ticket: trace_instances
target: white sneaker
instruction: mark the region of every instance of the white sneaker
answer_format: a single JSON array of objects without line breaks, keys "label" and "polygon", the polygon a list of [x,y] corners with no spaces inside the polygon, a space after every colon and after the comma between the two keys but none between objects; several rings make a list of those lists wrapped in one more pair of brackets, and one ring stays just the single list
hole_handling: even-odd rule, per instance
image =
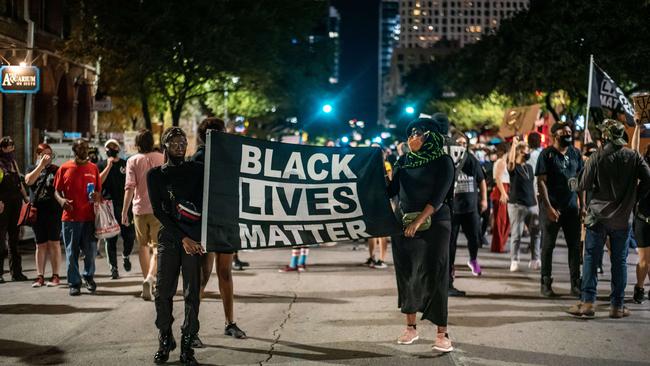
[{"label": "white sneaker", "polygon": [[151,301],[153,297],[152,292],[153,286],[153,282],[151,278],[149,277],[143,281],[143,287],[142,298],[146,301]]},{"label": "white sneaker", "polygon": [[541,267],[541,262],[538,258],[537,260],[533,260],[529,261],[528,267],[531,269],[536,271],[540,269]]},{"label": "white sneaker", "polygon": [[519,266],[518,261],[511,261],[510,270],[510,272],[515,272],[519,271]]}]

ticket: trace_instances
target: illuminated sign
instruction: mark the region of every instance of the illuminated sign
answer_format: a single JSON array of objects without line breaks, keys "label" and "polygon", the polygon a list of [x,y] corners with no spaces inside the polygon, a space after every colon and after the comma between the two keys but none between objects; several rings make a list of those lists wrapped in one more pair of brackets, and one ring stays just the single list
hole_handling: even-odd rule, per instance
[{"label": "illuminated sign", "polygon": [[37,67],[31,66],[2,66],[0,69],[0,92],[5,93],[37,93],[40,89],[40,71]]}]

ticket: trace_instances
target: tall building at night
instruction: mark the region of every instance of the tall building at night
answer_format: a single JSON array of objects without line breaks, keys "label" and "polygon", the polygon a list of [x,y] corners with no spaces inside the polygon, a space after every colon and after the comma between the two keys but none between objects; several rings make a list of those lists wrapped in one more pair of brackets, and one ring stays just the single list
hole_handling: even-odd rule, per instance
[{"label": "tall building at night", "polygon": [[385,111],[385,106],[382,102],[385,87],[384,85],[388,80],[391,64],[393,50],[399,39],[400,32],[399,15],[399,0],[381,0],[379,12],[379,36],[378,79],[378,116],[380,121],[384,119]]},{"label": "tall building at night", "polygon": [[[438,56],[448,54],[466,45],[479,41],[484,34],[488,34],[496,30],[502,20],[528,8],[529,0],[514,0],[510,1],[490,0],[468,0],[458,1],[436,0],[427,1],[421,0],[399,0],[399,39],[395,48],[392,53],[390,70],[383,85],[382,97],[379,102],[384,105],[397,96],[404,93],[404,86],[401,79],[412,69],[421,64],[431,62]],[[380,113],[380,122],[385,122],[385,116]]]},{"label": "tall building at night", "polygon": [[328,35],[332,43],[333,51],[333,56],[332,73],[329,78],[329,82],[332,84],[337,84],[339,80],[339,71],[340,49],[340,42],[339,37],[341,17],[338,11],[334,6],[330,6],[329,8],[328,31]]}]

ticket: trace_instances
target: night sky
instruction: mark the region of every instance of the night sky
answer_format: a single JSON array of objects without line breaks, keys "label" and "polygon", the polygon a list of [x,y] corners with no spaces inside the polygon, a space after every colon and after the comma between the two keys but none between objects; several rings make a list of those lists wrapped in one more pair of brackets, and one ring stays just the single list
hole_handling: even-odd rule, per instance
[{"label": "night sky", "polygon": [[338,115],[344,123],[353,118],[365,121],[367,124],[374,125],[377,119],[378,47],[379,6],[380,0],[331,0],[331,4],[339,10],[341,16],[340,33],[341,46],[340,65],[340,77],[339,84],[341,91],[338,104],[339,111]]}]

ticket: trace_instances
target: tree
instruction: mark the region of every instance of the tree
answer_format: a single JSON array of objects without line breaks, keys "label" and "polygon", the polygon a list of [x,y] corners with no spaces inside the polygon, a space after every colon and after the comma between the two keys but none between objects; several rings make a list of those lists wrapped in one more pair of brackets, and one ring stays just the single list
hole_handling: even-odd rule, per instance
[{"label": "tree", "polygon": [[[567,92],[574,105],[566,107],[572,110],[575,104],[582,106],[586,104],[589,58],[592,53],[597,62],[624,87],[627,93],[650,88],[650,60],[647,56],[650,52],[650,1],[593,0],[588,2],[575,0],[532,0],[529,8],[502,22],[496,33],[485,35],[482,40],[436,62],[426,68],[439,73],[428,78],[464,97],[486,96],[495,91],[510,96],[515,104],[531,104],[536,92],[544,94],[547,109],[558,117],[553,104],[554,97],[558,91]],[[429,81],[421,78],[422,82]]]},{"label": "tree", "polygon": [[230,1],[195,0],[188,3],[170,0],[140,0],[86,1],[80,0],[86,13],[77,36],[72,38],[69,49],[103,58],[104,69],[114,67],[122,70],[121,78],[110,82],[123,85],[141,100],[145,117],[148,113],[148,101],[152,96],[162,98],[170,110],[173,124],[178,125],[185,104],[190,100],[221,92],[223,82],[230,76],[238,76],[266,93],[282,82],[282,77],[291,70],[284,69],[287,65],[283,60],[284,55],[291,52],[292,39],[307,39],[315,25],[326,20],[327,10],[325,1],[260,0]]}]

